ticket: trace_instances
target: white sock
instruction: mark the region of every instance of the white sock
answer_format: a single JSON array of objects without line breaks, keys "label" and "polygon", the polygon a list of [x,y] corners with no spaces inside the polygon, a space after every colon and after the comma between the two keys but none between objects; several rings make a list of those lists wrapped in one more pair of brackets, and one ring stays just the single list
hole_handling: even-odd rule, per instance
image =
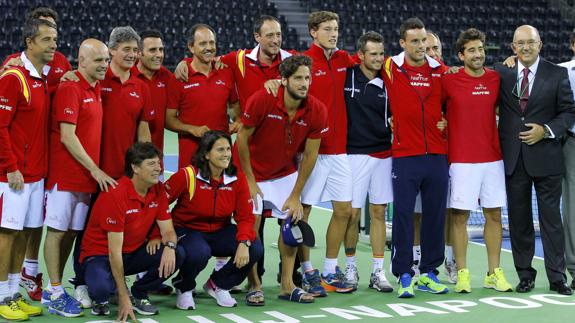
[{"label": "white sock", "polygon": [[55,299],[59,297],[60,295],[64,294],[64,289],[61,283],[57,285],[53,285],[50,283],[49,287],[52,294],[52,298]]},{"label": "white sock", "polygon": [[144,277],[147,273],[147,271],[143,271],[145,272],[141,272],[137,274],[136,273],[137,279],[140,279]]},{"label": "white sock", "polygon": [[5,281],[0,281],[0,301],[2,301],[6,298],[9,297],[11,298],[12,296],[10,292],[8,279]]},{"label": "white sock", "polygon": [[225,259],[216,258],[215,265],[214,264],[214,269],[215,271],[219,271],[221,268],[227,264],[228,260],[227,258]]},{"label": "white sock", "polygon": [[452,246],[445,245],[445,252],[447,260],[447,262],[454,263],[455,263],[454,254],[453,255],[453,250]]},{"label": "white sock", "polygon": [[24,266],[26,274],[30,276],[35,277],[38,275],[38,269],[39,267],[38,260],[25,258],[27,259],[24,260]]},{"label": "white sock", "polygon": [[313,266],[312,265],[311,261],[303,261],[305,262],[301,262],[300,265],[302,272],[303,273],[310,272],[314,270]]},{"label": "white sock", "polygon": [[355,255],[351,256],[346,256],[346,263],[347,265],[351,265],[355,266],[356,264],[356,259]]},{"label": "white sock", "polygon": [[413,248],[413,259],[414,261],[418,261],[421,260],[421,252],[420,245],[414,245]]},{"label": "white sock", "polygon": [[372,260],[373,265],[372,272],[373,274],[376,270],[380,269],[383,269],[384,262],[384,258],[382,257],[373,257]]},{"label": "white sock", "polygon": [[9,291],[12,296],[17,293],[19,292],[20,286],[19,287],[20,279],[20,273],[9,273],[8,276],[8,283]]},{"label": "white sock", "polygon": [[335,274],[338,260],[337,258],[325,258],[324,263],[324,268],[323,272],[324,276],[330,274]]}]

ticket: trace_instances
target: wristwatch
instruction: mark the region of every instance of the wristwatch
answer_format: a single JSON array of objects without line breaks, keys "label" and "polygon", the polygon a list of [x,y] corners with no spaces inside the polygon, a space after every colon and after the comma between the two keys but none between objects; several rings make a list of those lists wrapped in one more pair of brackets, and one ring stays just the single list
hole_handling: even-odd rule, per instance
[{"label": "wristwatch", "polygon": [[251,247],[251,241],[249,240],[240,240],[242,241],[238,241],[241,243],[248,247],[248,248]]},{"label": "wristwatch", "polygon": [[164,245],[167,247],[171,249],[175,250],[177,247],[176,243],[172,242],[173,241],[169,241]]},{"label": "wristwatch", "polygon": [[542,138],[547,139],[551,137],[551,133],[549,129],[546,125],[543,126],[544,130],[544,137]]}]

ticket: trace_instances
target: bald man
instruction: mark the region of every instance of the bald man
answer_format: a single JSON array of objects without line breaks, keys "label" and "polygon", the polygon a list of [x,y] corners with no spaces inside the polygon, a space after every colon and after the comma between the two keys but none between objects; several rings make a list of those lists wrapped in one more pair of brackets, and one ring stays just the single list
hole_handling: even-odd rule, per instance
[{"label": "bald man", "polygon": [[64,267],[70,252],[77,231],[83,230],[90,202],[90,195],[98,190],[107,191],[110,186],[115,187],[116,181],[99,168],[102,121],[102,107],[99,81],[104,79],[110,58],[106,45],[95,39],[86,39],[80,46],[78,59],[80,63],[76,72],[79,82],[65,82],[60,85],[55,94],[52,109],[52,123],[50,135],[51,156],[49,166],[49,173],[46,184],[46,212],[45,223],[47,230],[44,248],[44,255],[50,280],[48,287],[42,294],[42,303],[48,305],[50,313],[68,317],[76,317],[83,314],[80,303],[67,294],[61,284]]},{"label": "bald man", "polygon": [[534,288],[536,271],[531,265],[534,254],[535,238],[531,205],[532,185],[534,185],[537,198],[546,272],[551,290],[564,295],[572,295],[572,289],[566,284],[564,246],[564,235],[560,213],[561,181],[565,169],[561,143],[561,139],[575,120],[575,109],[566,69],[557,66],[539,57],[542,44],[538,31],[533,26],[525,25],[517,28],[513,36],[512,48],[518,59],[514,68],[508,68],[500,64],[494,66],[501,76],[500,91],[500,105],[499,134],[505,169],[511,242],[514,262],[520,281],[516,288],[517,292],[526,293]]}]

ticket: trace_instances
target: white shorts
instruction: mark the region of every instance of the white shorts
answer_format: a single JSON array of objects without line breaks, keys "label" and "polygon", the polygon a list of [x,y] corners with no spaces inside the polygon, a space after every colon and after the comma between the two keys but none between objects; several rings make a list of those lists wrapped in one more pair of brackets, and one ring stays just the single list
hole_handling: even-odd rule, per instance
[{"label": "white shorts", "polygon": [[348,155],[344,154],[334,155],[328,155],[320,154],[317,159],[315,166],[303,189],[301,199],[303,204],[312,205],[316,205],[321,202],[332,201],[346,202],[352,200],[352,179],[351,168],[349,162]]},{"label": "white shorts", "polygon": [[59,191],[56,184],[51,190],[46,192],[46,215],[44,224],[48,227],[61,231],[66,231],[71,230],[80,231],[84,229],[90,203],[90,193],[62,191]]},{"label": "white shorts", "polygon": [[[253,214],[260,215],[262,214],[263,209],[272,209],[272,215],[277,218],[284,219],[287,217],[287,213],[281,211],[282,207],[294,188],[297,179],[298,173],[296,172],[283,177],[271,180],[256,182],[263,194],[263,201],[258,194],[256,203],[254,203]],[[257,204],[257,210],[255,209]]]},{"label": "white shorts", "polygon": [[1,207],[0,214],[0,227],[9,229],[21,231],[24,227],[29,228],[38,228],[43,226],[44,218],[44,179],[31,183],[25,183],[23,189],[19,191],[12,190],[7,182],[0,182],[0,203]]},{"label": "white shorts", "polygon": [[450,174],[451,189],[450,207],[462,210],[476,210],[479,206],[489,208],[506,207],[506,194],[504,165],[502,160],[498,161],[483,163],[452,163],[449,170]]},{"label": "white shorts", "polygon": [[[418,213],[420,214],[422,213],[422,209],[421,192],[419,192],[416,197],[415,205],[414,209],[414,213]],[[450,182],[448,182],[447,196],[446,201],[446,208],[451,208],[450,203]]]},{"label": "white shorts", "polygon": [[353,191],[352,208],[362,208],[365,204],[366,197],[369,195],[369,203],[374,204],[386,204],[393,201],[393,194],[391,172],[392,166],[392,162],[391,158],[378,158],[363,154],[352,154],[348,156],[352,174]]}]

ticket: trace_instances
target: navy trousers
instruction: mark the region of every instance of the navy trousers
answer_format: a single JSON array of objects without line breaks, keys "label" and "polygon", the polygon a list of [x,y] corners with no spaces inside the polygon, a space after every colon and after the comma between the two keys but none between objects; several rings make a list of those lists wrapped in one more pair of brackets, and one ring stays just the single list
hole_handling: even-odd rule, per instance
[{"label": "navy trousers", "polygon": [[185,254],[185,260],[180,269],[179,275],[174,281],[174,287],[178,288],[182,292],[190,291],[196,287],[196,277],[207,265],[210,257],[232,257],[227,264],[218,271],[214,271],[210,277],[217,287],[228,290],[244,281],[253,265],[262,259],[263,253],[263,247],[259,240],[254,240],[249,250],[249,263],[243,267],[238,269],[233,261],[238,245],[236,238],[237,229],[236,225],[231,224],[217,231],[209,233],[181,228],[176,228],[179,238],[178,245],[184,248]]},{"label": "navy trousers", "polygon": [[[145,248],[146,244],[144,244],[134,252],[129,254],[123,254],[123,259],[124,273],[126,276],[135,274],[146,271],[146,275],[134,282],[131,288],[132,295],[138,299],[142,299],[147,298],[147,292],[151,290],[156,290],[167,278],[159,277],[159,267],[164,247],[163,245],[154,255],[149,255]],[[92,300],[97,303],[108,301],[109,296],[115,292],[116,286],[114,278],[112,274],[108,256],[95,256],[84,259],[82,266],[82,274],[88,287],[89,294]],[[184,249],[179,246],[176,250],[176,270],[181,266],[185,256]]]},{"label": "navy trousers", "polygon": [[415,274],[412,269],[413,257],[414,223],[413,218],[416,195],[421,191],[422,206],[421,243],[421,252],[422,256],[419,267],[421,273],[427,273],[431,271],[437,272],[436,268],[441,265],[444,259],[444,228],[448,180],[448,164],[446,155],[420,155],[407,157],[393,158],[392,163],[392,175],[394,199],[392,238],[392,271],[395,276],[399,276],[405,273]]}]

